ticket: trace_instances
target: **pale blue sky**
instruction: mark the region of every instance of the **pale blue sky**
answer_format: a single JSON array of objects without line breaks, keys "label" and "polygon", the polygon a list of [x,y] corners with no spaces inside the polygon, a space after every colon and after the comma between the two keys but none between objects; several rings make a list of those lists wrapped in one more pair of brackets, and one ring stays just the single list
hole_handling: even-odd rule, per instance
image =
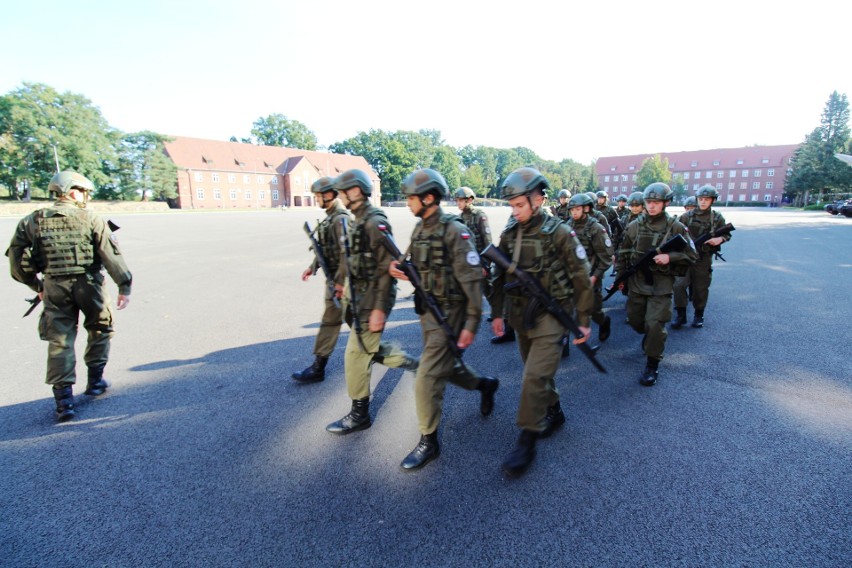
[{"label": "pale blue sky", "polygon": [[678,2],[657,0],[573,3],[535,0],[486,2],[434,0],[429,2],[309,0],[218,2],[211,0],[133,2],[59,1],[26,2],[3,0],[0,9],[0,93],[7,93],[27,80],[82,94],[99,107],[110,125],[125,131],[152,130],[166,134],[219,139],[248,136],[253,120],[277,112],[306,124],[325,146],[373,128],[388,130],[437,129],[450,145],[526,146],[548,160],[569,158],[585,163],[599,156],[799,142],[817,125],[825,103],[833,89],[852,97],[852,71],[848,63],[848,42],[852,12],[843,2],[816,0],[789,5],[765,1]]}]

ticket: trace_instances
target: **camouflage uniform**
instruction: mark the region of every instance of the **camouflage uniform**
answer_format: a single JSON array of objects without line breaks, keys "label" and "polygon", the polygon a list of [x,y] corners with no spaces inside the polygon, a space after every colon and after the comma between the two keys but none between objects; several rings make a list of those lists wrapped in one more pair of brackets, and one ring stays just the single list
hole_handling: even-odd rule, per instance
[{"label": "camouflage uniform", "polygon": [[[714,254],[719,248],[704,244],[698,252],[698,257],[695,263],[689,267],[687,274],[677,279],[674,285],[674,308],[684,310],[684,315],[691,296],[695,315],[702,318],[707,304],[713,271],[712,266]],[[680,217],[679,221],[686,226],[693,240],[726,224],[724,217],[711,207],[704,211],[699,208],[683,213]],[[730,234],[721,236],[726,242],[730,240]],[[686,291],[690,288],[691,294]]]}]

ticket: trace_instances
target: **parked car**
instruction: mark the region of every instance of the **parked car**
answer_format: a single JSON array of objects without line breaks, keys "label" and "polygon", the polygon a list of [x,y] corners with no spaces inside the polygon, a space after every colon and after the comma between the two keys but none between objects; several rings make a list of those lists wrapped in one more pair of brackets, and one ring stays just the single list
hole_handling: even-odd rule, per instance
[{"label": "parked car", "polygon": [[829,213],[833,215],[839,214],[839,208],[846,202],[843,200],[839,200],[829,203],[824,206],[824,210]]},{"label": "parked car", "polygon": [[846,201],[843,205],[839,207],[839,213],[846,217],[852,218],[852,199]]}]

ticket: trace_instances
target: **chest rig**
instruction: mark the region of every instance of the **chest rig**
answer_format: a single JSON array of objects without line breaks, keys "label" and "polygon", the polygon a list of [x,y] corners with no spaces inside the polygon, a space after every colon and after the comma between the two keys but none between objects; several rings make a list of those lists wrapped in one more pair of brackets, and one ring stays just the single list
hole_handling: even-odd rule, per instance
[{"label": "chest rig", "polygon": [[470,208],[464,210],[461,215],[461,220],[470,230],[474,236],[475,240],[475,244],[477,252],[482,251],[486,245],[484,236],[482,233],[481,220],[483,216],[482,212],[478,210],[471,210]]},{"label": "chest rig", "polygon": [[351,266],[352,276],[355,280],[364,281],[371,281],[375,279],[377,270],[377,260],[373,254],[371,241],[367,231],[367,224],[371,219],[379,223],[387,223],[387,218],[381,210],[372,207],[359,222],[356,218],[352,229]]},{"label": "chest rig", "polygon": [[75,211],[70,211],[66,214],[47,217],[42,209],[36,217],[36,240],[39,244],[39,251],[44,274],[50,276],[77,274],[82,274],[95,263],[95,255],[85,216]]},{"label": "chest rig", "polygon": [[[721,224],[718,218],[719,214],[711,209],[710,214],[706,216],[706,219],[701,216],[696,215],[694,210],[688,212],[686,225],[691,237],[694,239],[711,231]],[[711,252],[720,248],[705,244],[701,246],[702,252]]]},{"label": "chest rig", "polygon": [[[656,231],[650,226],[650,222],[646,214],[643,213],[638,216],[638,232],[632,256],[633,261],[637,259],[647,252],[658,247],[665,242],[670,237],[672,228],[675,222],[675,218],[663,213],[666,217],[664,228],[666,230]],[[670,273],[672,269],[672,264],[661,265],[652,262],[649,266],[650,272]]]},{"label": "chest rig", "polygon": [[410,258],[420,274],[425,290],[430,293],[442,304],[463,301],[465,297],[453,274],[453,266],[449,248],[446,243],[447,224],[454,220],[463,221],[458,216],[450,214],[444,214],[439,218],[436,229],[427,235],[423,225],[419,224],[409,248]]},{"label": "chest rig", "polygon": [[[552,298],[561,300],[571,297],[573,292],[569,270],[562,260],[562,255],[554,243],[554,232],[564,222],[557,217],[545,216],[538,234],[525,234],[515,220],[511,219],[503,234],[509,249],[509,256],[516,262],[518,267],[535,277]],[[512,274],[507,274],[505,290],[508,295],[516,297],[523,297],[523,289]],[[520,244],[517,236],[519,231],[521,231]]]},{"label": "chest rig", "polygon": [[327,263],[332,274],[336,272],[340,265],[341,252],[340,254],[341,243],[335,237],[333,227],[336,223],[340,223],[340,218],[347,215],[345,211],[335,211],[320,222],[317,229],[317,239],[323,251]]}]

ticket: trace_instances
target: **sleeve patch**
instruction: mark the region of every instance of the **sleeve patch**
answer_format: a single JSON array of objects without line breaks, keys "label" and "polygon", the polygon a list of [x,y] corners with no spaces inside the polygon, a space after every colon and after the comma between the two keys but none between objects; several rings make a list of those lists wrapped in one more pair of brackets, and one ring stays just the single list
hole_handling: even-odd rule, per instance
[{"label": "sleeve patch", "polygon": [[580,244],[579,243],[575,250],[576,255],[579,259],[583,260],[587,258],[587,255],[584,247]]},{"label": "sleeve patch", "polygon": [[605,246],[609,248],[610,247],[612,246],[612,242],[610,238],[606,238],[605,241]]},{"label": "sleeve patch", "polygon": [[471,236],[469,232],[465,231],[464,231],[460,233],[460,235],[463,240],[467,240],[470,239]]},{"label": "sleeve patch", "polygon": [[469,265],[473,266],[477,266],[481,264],[480,258],[477,252],[473,251],[469,251],[466,256],[466,260]]}]

